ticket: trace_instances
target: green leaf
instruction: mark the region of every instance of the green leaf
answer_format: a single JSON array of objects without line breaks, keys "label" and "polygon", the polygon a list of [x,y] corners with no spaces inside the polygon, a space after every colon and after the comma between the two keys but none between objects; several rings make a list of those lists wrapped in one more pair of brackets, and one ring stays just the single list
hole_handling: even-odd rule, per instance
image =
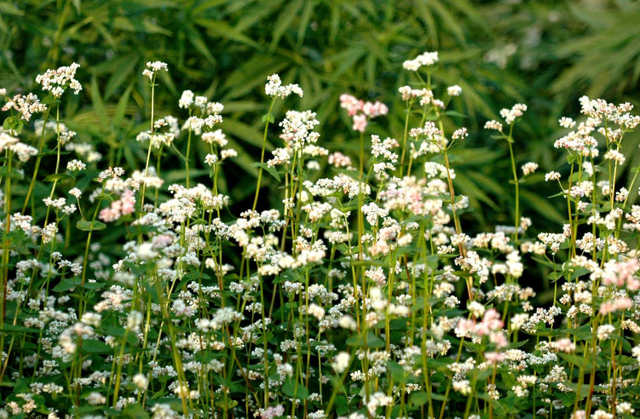
[{"label": "green leaf", "polygon": [[109,353],[113,350],[111,347],[102,341],[90,339],[91,340],[82,340],[82,348],[85,352],[93,354],[104,354]]},{"label": "green leaf", "polygon": [[91,82],[91,88],[90,90],[92,103],[95,111],[98,117],[99,121],[103,128],[107,128],[109,125],[104,103],[98,87],[97,78],[93,75]]},{"label": "green leaf", "polygon": [[276,168],[274,167],[270,167],[265,163],[261,163],[257,162],[252,164],[253,167],[259,167],[268,172],[279,182],[281,181],[281,178]]},{"label": "green leaf", "polygon": [[85,284],[81,285],[83,288],[91,290],[95,290],[94,291],[102,288],[107,283],[101,282],[86,282]]},{"label": "green leaf", "polygon": [[81,282],[81,278],[65,278],[60,281],[60,283],[53,288],[54,293],[55,292],[63,292],[71,290],[78,286]]},{"label": "green leaf", "polygon": [[533,210],[539,213],[543,217],[551,220],[560,224],[564,224],[564,218],[557,209],[553,206],[546,200],[530,192],[520,189],[520,195],[523,201],[527,203],[531,208]]},{"label": "green leaf", "polygon": [[138,403],[130,404],[125,407],[123,411],[123,416],[128,418],[135,419],[148,419],[150,416],[148,412]]},{"label": "green leaf", "polygon": [[301,400],[305,400],[309,397],[309,392],[307,388],[300,383],[299,383],[292,378],[288,378],[283,382],[282,389],[283,393],[289,397],[296,398]]},{"label": "green leaf", "polygon": [[75,177],[71,175],[63,173],[59,174],[52,174],[47,176],[44,180],[46,182],[53,182],[58,181],[62,182],[71,180],[75,181]]},{"label": "green leaf", "polygon": [[408,379],[407,375],[403,367],[395,361],[389,360],[387,363],[387,367],[393,379],[401,383],[407,383]]},{"label": "green leaf", "polygon": [[20,9],[10,2],[0,2],[0,15],[7,15],[22,16],[24,15],[24,11],[20,10]]},{"label": "green leaf", "polygon": [[429,402],[429,397],[427,393],[425,392],[420,391],[416,392],[412,392],[409,397],[409,405],[410,405],[414,407],[419,407],[424,405]]},{"label": "green leaf", "polygon": [[81,220],[76,223],[76,227],[81,230],[84,231],[104,230],[106,228],[106,224],[103,223],[97,220],[90,222],[86,220]]},{"label": "green leaf", "polygon": [[588,365],[588,361],[582,357],[580,356],[572,355],[570,354],[560,353],[559,356],[564,359],[568,361],[572,364],[577,366],[582,369],[585,369]]},{"label": "green leaf", "polygon": [[3,123],[3,129],[6,131],[12,130],[16,122],[16,118],[10,116],[6,118]]},{"label": "green leaf", "polygon": [[198,30],[197,30],[191,25],[186,25],[186,29],[190,43],[194,46],[196,50],[202,54],[211,64],[215,65],[216,62],[207,45],[201,36]]},{"label": "green leaf", "polygon": [[[372,332],[368,331],[366,343],[366,347],[371,348],[381,348],[385,346],[385,344],[383,340]],[[360,334],[351,337],[346,340],[346,344],[349,346],[361,347],[365,347],[365,341],[364,336],[361,332]]]},{"label": "green leaf", "polygon": [[273,37],[270,48],[273,52],[277,46],[281,38],[284,34],[286,30],[290,27],[297,15],[299,10],[304,5],[304,0],[294,0],[288,4],[285,9],[281,12],[278,18],[273,27]]},{"label": "green leaf", "polygon": [[24,174],[16,169],[12,167],[12,168],[7,167],[9,166],[3,166],[1,167],[0,168],[0,178],[4,177],[12,179],[21,180],[24,178]]},{"label": "green leaf", "polygon": [[448,111],[445,111],[444,114],[445,115],[453,117],[462,118],[467,118],[469,117],[461,113],[451,110]]}]

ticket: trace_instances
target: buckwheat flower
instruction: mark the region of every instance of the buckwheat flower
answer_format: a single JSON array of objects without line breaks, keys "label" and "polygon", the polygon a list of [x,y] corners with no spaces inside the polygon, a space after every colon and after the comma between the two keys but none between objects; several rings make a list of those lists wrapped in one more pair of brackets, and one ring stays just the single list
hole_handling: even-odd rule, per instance
[{"label": "buckwheat flower", "polygon": [[459,392],[463,395],[467,395],[471,393],[472,389],[469,381],[467,380],[454,380],[453,383],[453,387],[454,391],[458,391]]},{"label": "buckwheat flower", "polygon": [[454,246],[464,245],[470,240],[469,236],[463,233],[459,234],[455,234],[451,236],[451,241]]},{"label": "buckwheat flower", "polygon": [[162,71],[168,71],[168,67],[167,64],[159,61],[155,61],[157,62],[147,62],[146,67],[148,68],[143,71],[143,76],[150,78],[148,79],[153,79],[154,76],[157,72]]},{"label": "buckwheat flower", "polygon": [[21,162],[25,163],[32,157],[38,155],[38,149],[23,143],[19,142],[14,144],[9,147],[16,155]]},{"label": "buckwheat flower", "polygon": [[472,315],[477,318],[478,318],[482,317],[485,312],[485,306],[480,303],[476,301],[471,301],[473,302],[468,303],[467,308]]},{"label": "buckwheat flower", "polygon": [[209,144],[214,144],[223,147],[227,145],[228,141],[225,135],[221,129],[215,131],[207,132],[203,133],[201,137],[202,141]]},{"label": "buckwheat flower", "polygon": [[137,374],[133,377],[132,381],[138,388],[142,390],[146,390],[148,386],[149,381],[145,375],[141,373]]},{"label": "buckwheat flower", "polygon": [[605,315],[618,311],[622,311],[627,310],[631,308],[633,304],[632,300],[628,298],[619,298],[612,300],[608,300],[602,303],[600,307],[600,314]]},{"label": "buckwheat flower", "polygon": [[70,172],[83,170],[86,168],[86,164],[79,160],[75,159],[67,163],[67,170],[72,171]]},{"label": "buckwheat flower", "polygon": [[607,324],[598,327],[596,332],[598,340],[607,340],[610,336],[612,334],[615,332],[615,328],[613,325]]},{"label": "buckwheat flower", "polygon": [[7,95],[7,91],[6,88],[0,88],[0,96],[4,96],[3,97]]},{"label": "buckwheat flower", "polygon": [[101,405],[106,403],[106,397],[101,394],[96,392],[91,392],[86,398],[87,403],[90,405],[94,406]]},{"label": "buckwheat flower", "polygon": [[151,406],[151,411],[153,414],[152,419],[170,419],[177,418],[177,412],[174,411],[169,404],[158,403]]},{"label": "buckwheat flower", "polygon": [[188,109],[194,102],[194,93],[190,90],[184,90],[179,101],[179,107],[182,108]]},{"label": "buckwheat flower", "polygon": [[559,180],[561,177],[560,173],[553,171],[552,171],[545,174],[545,181],[550,181]]},{"label": "buckwheat flower", "polygon": [[353,123],[352,130],[360,132],[364,132],[368,124],[368,121],[366,116],[362,114],[360,115],[355,115],[353,118]]},{"label": "buckwheat flower", "polygon": [[205,163],[210,166],[214,166],[217,163],[218,159],[216,155],[212,154],[207,154],[207,155],[205,158]]},{"label": "buckwheat flower", "polygon": [[153,249],[153,244],[151,243],[144,243],[139,246],[137,251],[136,253],[138,257],[139,258],[143,260],[149,260],[153,259],[159,255],[157,251]]},{"label": "buckwheat flower", "polygon": [[76,96],[82,89],[82,85],[75,79],[75,74],[80,65],[76,63],[74,63],[69,66],[62,66],[55,70],[48,70],[43,74],[36,76],[36,83],[40,84],[45,91],[50,91],[54,97],[59,98],[67,88],[73,89]]},{"label": "buckwheat flower", "polygon": [[463,127],[463,128],[458,129],[453,132],[452,137],[453,140],[463,139],[469,136],[467,128]]},{"label": "buckwheat flower", "polygon": [[435,64],[439,61],[438,52],[426,52],[421,54],[412,60],[408,60],[403,63],[403,68],[409,71],[418,71],[419,68],[423,66],[431,66]]},{"label": "buckwheat flower", "polygon": [[97,313],[88,312],[83,314],[81,321],[85,324],[90,326],[97,327],[99,326],[103,316]]},{"label": "buckwheat flower", "polygon": [[224,105],[218,102],[208,102],[206,108],[206,112],[209,114],[217,114],[221,113],[224,109]]},{"label": "buckwheat flower", "polygon": [[4,152],[6,148],[11,149],[11,147],[19,142],[18,138],[13,137],[3,132],[0,132],[0,153]]},{"label": "buckwheat flower", "polygon": [[345,315],[340,318],[339,322],[339,326],[343,328],[344,329],[352,330],[356,330],[357,328],[357,323],[355,319],[351,316],[349,315]]},{"label": "buckwheat flower", "polygon": [[48,207],[52,207],[56,209],[60,209],[66,204],[66,200],[65,198],[53,199],[47,197],[43,199],[44,204]]},{"label": "buckwheat flower", "polygon": [[568,117],[561,117],[559,121],[559,125],[564,128],[572,128],[575,126],[576,122],[572,119]]},{"label": "buckwheat flower", "polygon": [[553,346],[558,350],[562,352],[569,353],[573,352],[576,350],[576,346],[571,339],[567,338],[562,338],[557,341],[553,342]]},{"label": "buckwheat flower", "polygon": [[523,104],[516,104],[510,109],[501,109],[500,114],[507,124],[512,124],[517,118],[522,116],[525,111],[527,110],[527,106]]},{"label": "buckwheat flower", "polygon": [[363,104],[362,110],[365,115],[372,119],[377,117],[382,116],[387,114],[389,109],[384,103],[377,101],[373,103],[371,102],[367,102]]},{"label": "buckwheat flower", "polygon": [[524,164],[521,168],[524,176],[526,176],[530,174],[533,174],[537,169],[539,167],[537,163],[531,162]]},{"label": "buckwheat flower", "polygon": [[462,88],[458,85],[454,85],[449,87],[448,86],[447,92],[449,96],[457,96],[461,95],[462,91]]},{"label": "buckwheat flower", "polygon": [[340,104],[341,108],[348,110],[348,115],[352,117],[356,115],[359,112],[363,110],[364,106],[364,101],[360,100],[353,96],[345,93],[340,95]]},{"label": "buckwheat flower", "polygon": [[616,409],[617,413],[624,414],[631,414],[635,412],[635,408],[634,410],[629,402],[620,402],[616,407]]},{"label": "buckwheat flower", "polygon": [[221,160],[226,160],[224,159],[230,158],[237,157],[238,154],[236,150],[232,149],[224,149],[226,150],[221,150],[220,155]]},{"label": "buckwheat flower", "polygon": [[194,102],[195,106],[203,110],[206,108],[208,101],[208,99],[204,96],[196,96]]},{"label": "buckwheat flower", "polygon": [[69,194],[79,199],[82,193],[80,189],[76,188],[74,188],[69,191]]},{"label": "buckwheat flower", "polygon": [[348,368],[350,361],[350,356],[348,352],[341,351],[334,359],[331,365],[335,372],[339,374],[344,372]]},{"label": "buckwheat flower", "polygon": [[503,127],[502,124],[497,121],[493,120],[489,121],[487,121],[484,126],[485,129],[491,130],[502,131]]},{"label": "buckwheat flower", "polygon": [[614,419],[614,415],[599,409],[600,410],[595,411],[591,416],[591,419]]},{"label": "buckwheat flower", "polygon": [[278,405],[274,407],[270,406],[265,409],[262,413],[261,415],[261,419],[273,419],[284,415],[285,411],[284,407],[282,405]]},{"label": "buckwheat flower", "polygon": [[627,198],[629,194],[629,192],[626,188],[622,187],[615,195],[615,200],[618,202],[624,202]]},{"label": "buckwheat flower", "polygon": [[405,101],[409,100],[412,96],[412,88],[409,86],[402,86],[404,87],[400,87],[398,90],[401,95],[402,100]]},{"label": "buckwheat flower", "polygon": [[7,111],[12,108],[18,112],[23,120],[29,121],[33,113],[40,113],[46,111],[46,105],[40,103],[39,98],[34,94],[30,93],[25,96],[21,94],[15,95],[12,99],[8,100],[2,108],[3,111]]},{"label": "buckwheat flower", "polygon": [[608,160],[612,160],[621,165],[624,164],[625,160],[625,156],[617,150],[612,149],[606,152],[603,159]]},{"label": "buckwheat flower", "polygon": [[283,86],[280,78],[278,74],[274,74],[266,78],[269,80],[265,86],[265,93],[269,96],[283,98],[287,97],[292,94],[296,94],[301,97],[303,97],[303,91],[298,84],[291,84]]},{"label": "buckwheat flower", "polygon": [[320,306],[314,303],[313,303],[309,305],[308,310],[308,314],[312,315],[313,316],[317,318],[315,319],[321,320],[324,318],[325,314],[325,309]]}]

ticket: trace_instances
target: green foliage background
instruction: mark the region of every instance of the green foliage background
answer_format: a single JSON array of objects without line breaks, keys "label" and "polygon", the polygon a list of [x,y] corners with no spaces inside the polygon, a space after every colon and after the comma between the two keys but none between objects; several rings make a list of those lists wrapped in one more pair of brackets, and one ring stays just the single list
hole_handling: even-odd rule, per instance
[{"label": "green foliage background", "polygon": [[[564,216],[546,197],[555,193],[543,181],[544,172],[561,165],[551,144],[562,134],[556,122],[561,115],[577,116],[577,98],[583,94],[636,103],[640,61],[640,2],[629,0],[536,1],[408,0],[54,0],[0,1],[0,85],[12,93],[38,91],[34,77],[46,69],[77,62],[82,64],[78,76],[86,89],[67,103],[63,112],[64,122],[79,134],[76,141],[93,142],[112,164],[133,168],[144,166],[145,150],[134,137],[148,125],[149,93],[141,72],[146,62],[158,60],[169,63],[169,74],[162,73],[157,95],[157,116],[163,116],[175,109],[182,90],[188,89],[225,104],[223,129],[241,155],[226,167],[221,184],[240,208],[245,208],[252,197],[257,169],[251,165],[260,151],[262,119],[268,104],[263,91],[267,75],[279,73],[285,83],[298,82],[306,93],[303,99],[278,103],[274,114],[279,121],[287,108],[317,110],[324,147],[356,153],[358,143],[345,113],[339,108],[339,94],[347,92],[365,99],[381,100],[392,108],[389,117],[371,127],[372,132],[397,137],[401,135],[404,117],[396,88],[408,83],[409,77],[400,64],[424,51],[439,50],[442,66],[434,80],[440,88],[459,83],[465,93],[454,106],[469,117],[449,121],[452,126],[467,125],[472,135],[456,153],[456,190],[470,196],[475,211],[466,219],[466,231],[480,231],[508,222],[511,190],[506,146],[481,128],[486,120],[496,118],[499,109],[524,101],[530,108],[517,130],[517,162],[537,161],[542,169],[523,187],[523,215],[532,217],[539,230],[557,229]],[[185,179],[184,169],[163,172],[168,184]],[[176,156],[166,155],[163,167],[181,167]],[[640,155],[635,152],[622,175],[640,163]],[[276,125],[269,136],[269,150],[278,141]],[[635,149],[640,141],[636,135],[624,146]],[[193,172],[207,181],[206,169]],[[206,152],[204,147],[196,153],[201,162]],[[272,178],[266,187],[278,187]],[[276,200],[277,194],[260,194]]]}]

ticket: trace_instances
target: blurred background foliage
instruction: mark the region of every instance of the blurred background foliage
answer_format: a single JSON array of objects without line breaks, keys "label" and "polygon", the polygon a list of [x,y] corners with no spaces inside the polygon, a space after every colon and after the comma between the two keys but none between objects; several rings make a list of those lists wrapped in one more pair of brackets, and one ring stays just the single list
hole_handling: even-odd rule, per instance
[{"label": "blurred background foliage", "polygon": [[[226,165],[221,184],[239,208],[247,208],[254,191],[257,169],[251,165],[259,154],[263,116],[269,106],[263,90],[267,75],[279,73],[285,83],[298,82],[305,91],[304,98],[277,102],[275,120],[281,120],[286,109],[310,109],[319,113],[323,146],[357,154],[358,140],[344,111],[339,108],[339,95],[346,92],[368,100],[382,100],[392,109],[387,119],[377,119],[368,131],[401,138],[405,112],[396,88],[412,82],[412,75],[402,70],[401,62],[425,51],[440,51],[441,67],[433,78],[441,96],[448,85],[460,84],[464,95],[452,102],[455,110],[468,116],[447,121],[449,127],[465,125],[472,134],[456,152],[456,190],[469,196],[473,210],[466,216],[465,229],[470,232],[487,230],[498,224],[510,224],[512,203],[507,144],[494,139],[482,127],[487,119],[495,119],[500,109],[523,101],[530,109],[516,129],[517,162],[537,161],[542,167],[522,189],[523,211],[540,230],[557,230],[563,219],[562,202],[545,199],[558,191],[543,181],[544,172],[562,166],[564,155],[553,150],[553,140],[563,135],[556,122],[561,115],[578,116],[577,99],[583,94],[636,104],[640,62],[640,2],[629,0],[483,0],[38,0],[0,1],[0,85],[12,94],[39,90],[34,77],[46,69],[77,62],[82,66],[77,76],[85,87],[80,96],[65,99],[64,122],[79,134],[77,141],[94,143],[110,164],[136,168],[144,167],[146,145],[135,142],[135,135],[149,125],[149,89],[141,74],[146,61],[167,61],[170,71],[162,74],[156,100],[157,116],[173,114],[184,120],[187,114],[175,115],[181,92],[186,88],[225,105],[223,129],[240,156]],[[166,185],[185,178],[183,169],[165,170]],[[279,195],[262,193],[262,206],[278,205]],[[183,167],[175,155],[167,154],[162,167]],[[640,163],[640,153],[632,153],[623,176]],[[269,150],[279,143],[275,124],[269,135]],[[192,175],[208,183],[207,172],[202,165]],[[629,137],[626,150],[637,150],[639,137]],[[203,147],[195,153],[201,163],[207,150]],[[266,188],[278,188],[274,179],[267,179]],[[186,140],[176,145],[184,150]]]}]

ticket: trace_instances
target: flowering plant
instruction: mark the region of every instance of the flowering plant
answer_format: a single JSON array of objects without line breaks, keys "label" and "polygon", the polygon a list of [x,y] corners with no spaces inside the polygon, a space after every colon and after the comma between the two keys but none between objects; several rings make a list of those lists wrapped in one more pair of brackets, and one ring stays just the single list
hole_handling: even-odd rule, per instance
[{"label": "flowering plant", "polygon": [[[614,105],[601,100],[581,99],[582,120],[560,119],[566,134],[554,144],[567,152],[568,170],[546,173],[545,180],[559,183],[558,198],[566,202],[567,222],[558,231],[529,236],[531,220],[519,213],[520,189],[539,166],[532,161],[518,167],[512,145],[517,139],[516,123],[528,109],[523,103],[501,111],[502,121],[488,121],[484,127],[508,143],[513,181],[513,223],[471,236],[465,233],[463,214],[468,211],[468,199],[455,193],[456,174],[449,153],[469,136],[467,128],[444,129],[449,103],[463,92],[456,84],[441,95],[430,79],[439,62],[438,53],[425,53],[403,65],[418,81],[398,89],[408,115],[398,139],[370,135],[370,154],[366,152],[365,133],[370,121],[387,113],[387,105],[362,101],[346,93],[340,99],[360,137],[360,155],[350,156],[323,148],[316,113],[310,110],[274,114],[274,102],[304,93],[297,84],[283,85],[278,75],[269,76],[265,91],[270,98],[253,207],[235,215],[227,212],[231,200],[217,180],[223,164],[238,156],[223,132],[223,105],[185,90],[177,104],[189,115],[156,117],[154,102],[157,73],[170,70],[165,62],[148,63],[143,75],[149,79],[151,98],[149,130],[140,132],[136,140],[147,144],[145,168],[102,165],[101,156],[89,143],[78,142],[59,112],[65,89],[82,90],[74,75],[78,65],[48,71],[37,79],[49,96],[41,102],[35,94],[7,97],[0,149],[4,154],[2,170],[2,250],[0,312],[0,418],[34,416],[91,418],[110,417],[196,418],[200,417],[425,418],[630,418],[639,407],[640,352],[638,232],[640,228],[640,207],[628,201],[640,168],[629,185],[619,186],[617,173],[625,162],[623,137],[640,123],[629,104]],[[544,266],[555,289],[552,305],[537,306],[535,289],[519,283],[526,268]],[[273,176],[280,184],[281,206],[258,211],[262,174]],[[161,153],[175,152],[186,172],[185,183],[164,184]],[[210,182],[192,185],[193,142],[204,146]],[[280,142],[270,156],[265,153],[269,128],[279,118]],[[55,155],[55,170],[42,179]],[[186,140],[186,154],[174,146]]]}]

